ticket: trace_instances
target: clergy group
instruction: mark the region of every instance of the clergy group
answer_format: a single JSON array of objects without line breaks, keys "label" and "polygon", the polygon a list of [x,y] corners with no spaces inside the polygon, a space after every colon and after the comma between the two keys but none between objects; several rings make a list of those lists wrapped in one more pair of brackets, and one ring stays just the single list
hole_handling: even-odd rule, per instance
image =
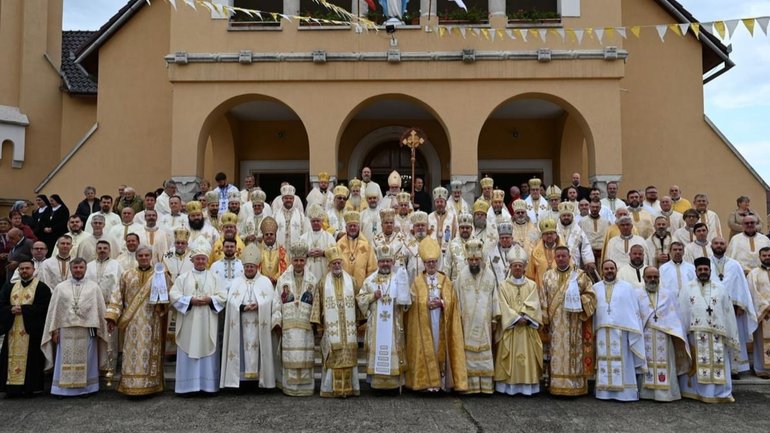
[{"label": "clergy group", "polygon": [[124,186],[116,200],[86,188],[86,198],[57,230],[50,224],[63,205],[58,198],[38,197],[38,208],[29,215],[17,210],[6,236],[5,283],[0,291],[0,390],[13,397],[47,392],[59,396],[88,395],[115,379],[117,392],[133,397],[163,392],[166,371],[173,367],[175,394],[218,393],[223,388],[276,388],[290,396],[350,397],[361,394],[361,386],[396,394],[405,389],[423,393],[533,395],[543,391],[560,396],[582,396],[592,391],[597,399],[627,401],[696,399],[707,403],[733,402],[733,382],[751,374],[770,379],[770,239],[761,233],[761,219],[750,209],[748,197],[738,197],[738,208],[728,217],[730,233],[724,237],[719,216],[708,208],[707,194],[697,193],[692,205],[675,185],[659,200],[654,186],[628,191],[625,201],[617,198],[618,184],[610,181],[605,191],[581,186],[578,172],[564,189],[533,179],[504,193],[488,176],[480,181],[481,193],[473,203],[465,202],[462,182],[413,193],[403,192],[400,174],[392,172],[385,193],[364,167],[361,178],[333,187],[329,174],[320,172],[318,184],[303,201],[288,182],[271,203],[249,175],[242,190],[229,183],[223,173],[184,204],[172,179],[140,200],[132,188]]}]

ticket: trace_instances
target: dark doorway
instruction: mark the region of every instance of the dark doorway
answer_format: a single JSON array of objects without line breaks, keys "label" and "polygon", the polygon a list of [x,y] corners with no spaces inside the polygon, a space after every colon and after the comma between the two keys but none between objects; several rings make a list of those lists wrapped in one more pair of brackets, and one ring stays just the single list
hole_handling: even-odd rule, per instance
[{"label": "dark doorway", "polygon": [[[398,141],[389,141],[379,145],[368,154],[364,160],[366,166],[370,167],[372,171],[372,179],[379,184],[383,192],[388,190],[387,178],[394,169],[402,176],[402,189],[405,191],[411,191],[411,152],[409,148],[404,146],[400,146]],[[424,179],[429,176],[426,160],[418,148],[415,159],[415,175]]]},{"label": "dark doorway", "polygon": [[252,173],[255,178],[256,185],[260,187],[265,193],[270,203],[276,196],[280,195],[281,182],[288,182],[296,188],[296,195],[300,197],[304,204],[307,195],[309,191],[309,175],[306,173],[260,173]]},{"label": "dark doorway", "polygon": [[510,202],[510,196],[509,191],[511,186],[515,186],[519,187],[523,183],[528,182],[528,180],[536,177],[542,180],[543,176],[543,171],[519,172],[485,171],[480,175],[479,179],[488,176],[494,179],[495,189],[500,189],[505,191],[505,203]]}]

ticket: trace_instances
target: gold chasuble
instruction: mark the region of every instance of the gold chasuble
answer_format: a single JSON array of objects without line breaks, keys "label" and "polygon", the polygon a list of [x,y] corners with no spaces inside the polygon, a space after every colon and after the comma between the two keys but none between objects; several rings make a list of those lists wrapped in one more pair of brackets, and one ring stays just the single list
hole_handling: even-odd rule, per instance
[{"label": "gold chasuble", "polygon": [[[438,272],[431,277],[425,273],[418,275],[411,287],[412,305],[406,312],[406,355],[408,368],[406,372],[406,387],[415,390],[453,389],[457,391],[466,391],[468,387],[466,362],[460,313],[457,307],[454,288],[450,280],[442,273]],[[429,298],[440,298],[443,302],[443,308],[428,310]],[[428,281],[435,278],[435,282]]]},{"label": "gold chasuble", "polygon": [[[543,292],[545,296],[541,298],[541,308],[543,316],[543,324],[547,327],[550,340],[550,361],[549,365],[550,393],[555,395],[574,396],[587,394],[587,379],[594,371],[593,342],[593,324],[591,319],[596,307],[596,296],[590,279],[583,271],[570,266],[564,272],[557,269],[547,271],[543,278]],[[565,296],[568,289],[573,283],[578,286],[582,308],[580,313],[568,312],[565,306]]]},{"label": "gold chasuble", "polygon": [[330,271],[318,286],[318,299],[313,304],[310,322],[323,326],[324,331],[321,343],[321,352],[323,363],[323,368],[320,393],[321,397],[345,397],[353,395],[359,395],[359,381],[357,371],[357,354],[358,348],[356,318],[357,311],[353,278],[343,270],[338,277]]},{"label": "gold chasuble", "polygon": [[[502,283],[499,290],[499,295],[501,314],[501,321],[496,335],[497,347],[494,382],[501,382],[506,385],[525,385],[538,386],[543,370],[543,345],[537,330],[542,323],[542,316],[537,286],[531,279],[523,278],[518,280],[511,276]],[[524,319],[524,323],[518,323],[520,319]]]}]

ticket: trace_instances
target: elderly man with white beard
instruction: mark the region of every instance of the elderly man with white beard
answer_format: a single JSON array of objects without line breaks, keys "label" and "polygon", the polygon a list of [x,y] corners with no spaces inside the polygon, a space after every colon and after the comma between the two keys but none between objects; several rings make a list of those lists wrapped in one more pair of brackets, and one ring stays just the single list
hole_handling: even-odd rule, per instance
[{"label": "elderly man with white beard", "polygon": [[467,213],[463,213],[458,216],[458,235],[451,241],[447,251],[444,273],[448,276],[453,283],[459,275],[462,268],[466,266],[465,249],[465,245],[470,238],[473,231],[473,218],[471,214]]},{"label": "elderly man with white beard", "polygon": [[711,240],[711,249],[713,253],[711,260],[711,279],[720,282],[727,291],[732,301],[739,335],[740,349],[736,352],[731,364],[732,368],[733,379],[739,379],[739,374],[750,370],[750,365],[747,347],[747,343],[752,342],[753,335],[758,325],[756,313],[747,281],[740,263],[733,259],[726,256],[726,242],[722,237],[718,236]]},{"label": "elderly man with white beard", "polygon": [[491,395],[494,391],[494,371],[492,347],[494,334],[500,318],[500,308],[498,298],[498,282],[490,267],[486,266],[484,262],[485,252],[483,248],[483,242],[477,239],[472,239],[465,244],[467,265],[460,273],[456,285],[458,304],[460,311],[465,347],[465,356],[468,375],[468,388],[465,392],[471,394],[483,393]]},{"label": "elderly man with white beard", "polygon": [[[429,237],[428,222],[428,214],[422,211],[416,211],[412,213],[411,220],[412,227],[411,234],[407,237],[405,245],[409,253],[407,269],[409,277],[410,285],[414,282],[415,278],[425,270],[423,262],[419,255],[419,245],[422,240]],[[438,266],[441,267],[441,257],[438,258],[439,262]]]},{"label": "elderly man with white beard", "polygon": [[377,194],[379,188],[377,184],[372,181],[365,192],[367,206],[360,214],[360,229],[362,234],[369,242],[370,246],[373,246],[373,239],[381,230],[381,224],[379,214],[380,205],[379,204],[380,198]]},{"label": "elderly man with white beard", "polygon": [[513,210],[513,223],[512,230],[513,242],[523,247],[528,256],[530,254],[540,238],[540,232],[536,225],[528,219],[526,204],[524,200],[518,199],[513,202],[512,208]]},{"label": "elderly man with white beard", "polygon": [[690,350],[683,325],[677,311],[677,293],[667,290],[661,290],[659,270],[651,265],[644,270],[645,285],[643,290],[636,290],[644,332],[644,340],[647,363],[647,372],[638,375],[640,398],[666,402],[682,399],[677,377],[689,370],[691,362]]},{"label": "elderly man with white beard", "polygon": [[485,252],[490,250],[498,243],[498,238],[496,229],[490,225],[487,219],[487,214],[490,206],[485,200],[480,199],[473,203],[473,217],[474,231],[472,235],[473,239],[478,239],[484,242]]},{"label": "elderly man with white beard", "polygon": [[485,253],[486,262],[490,268],[497,284],[501,284],[507,278],[508,268],[508,263],[507,256],[513,245],[513,238],[512,236],[513,226],[511,222],[505,222],[497,226],[498,238],[499,240],[495,247]]}]

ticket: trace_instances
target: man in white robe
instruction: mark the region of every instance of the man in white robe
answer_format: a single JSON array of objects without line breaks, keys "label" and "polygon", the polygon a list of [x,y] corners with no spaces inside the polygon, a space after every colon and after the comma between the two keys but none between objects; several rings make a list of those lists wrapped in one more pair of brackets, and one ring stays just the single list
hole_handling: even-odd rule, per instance
[{"label": "man in white robe", "polygon": [[299,240],[304,233],[310,230],[309,223],[302,211],[294,207],[295,199],[295,188],[289,184],[281,186],[281,192],[282,206],[275,208],[273,217],[276,221],[278,226],[276,236],[278,245],[287,248],[293,243]]},{"label": "man in white robe", "polygon": [[758,252],[765,247],[770,247],[770,239],[757,231],[757,217],[753,215],[748,215],[743,218],[742,222],[743,232],[737,234],[730,239],[726,255],[738,261],[743,268],[744,273],[748,274],[751,270],[760,266],[760,258]]},{"label": "man in white robe", "polygon": [[[281,194],[277,195],[270,204],[266,204],[265,208],[271,212],[269,216],[276,217],[277,214],[281,212],[285,205],[284,200],[285,195],[281,192]],[[292,197],[290,206],[288,207],[294,210],[298,210],[303,216],[305,212],[303,204],[299,196],[295,194],[291,194]],[[281,182],[281,191],[282,191],[284,187],[290,187],[292,190],[297,191],[287,182]]]},{"label": "man in white robe", "polygon": [[644,332],[645,351],[647,362],[647,372],[638,375],[640,398],[661,401],[672,401],[682,399],[677,377],[690,369],[691,357],[684,328],[678,313],[677,293],[662,289],[659,283],[660,275],[657,268],[650,266],[644,270],[645,288],[636,292],[639,304]]},{"label": "man in white robe", "polygon": [[584,271],[593,278],[596,274],[596,265],[593,250],[587,236],[576,222],[574,222],[574,215],[576,210],[572,203],[567,202],[563,202],[558,205],[559,212],[557,228],[557,233],[565,244],[570,250],[573,263]]},{"label": "man in white robe", "polygon": [[176,312],[176,334],[177,352],[175,393],[182,394],[202,391],[212,393],[218,391],[220,382],[220,359],[217,342],[218,324],[218,315],[225,307],[227,292],[213,273],[207,270],[208,260],[211,247],[205,239],[199,237],[194,244],[192,255],[194,269],[177,277],[169,294],[170,300]]},{"label": "man in white robe", "polygon": [[[219,231],[207,220],[204,218],[202,202],[196,201],[191,201],[186,204],[187,216],[188,221],[186,227],[180,226],[185,229],[189,229],[189,233],[188,242],[193,242],[200,236],[206,238],[212,246],[219,239],[220,235]],[[218,226],[218,219],[217,221],[217,228]]]},{"label": "man in white robe", "polygon": [[466,200],[462,198],[462,188],[463,184],[462,181],[454,180],[450,182],[451,196],[447,202],[447,209],[451,212],[458,216],[464,213],[470,213],[470,206]]},{"label": "man in white robe", "polygon": [[224,257],[210,265],[210,270],[220,282],[220,286],[228,293],[235,278],[243,277],[244,273],[244,267],[242,261],[236,257],[237,243],[235,239],[224,239],[222,243]]},{"label": "man in white robe", "polygon": [[708,210],[709,201],[707,195],[702,193],[694,195],[693,208],[699,213],[699,221],[707,225],[708,229],[708,241],[711,241],[715,237],[723,237],[720,219],[717,213],[709,209]]},{"label": "man in white robe", "polygon": [[541,196],[541,187],[542,183],[540,179],[533,178],[528,181],[530,191],[530,195],[525,200],[527,207],[527,212],[530,220],[533,224],[538,225],[541,218],[543,218],[549,207],[546,199]]},{"label": "man in white robe", "polygon": [[121,220],[120,224],[114,225],[108,232],[109,235],[118,241],[118,245],[122,252],[125,248],[125,237],[130,233],[141,233],[143,229],[142,225],[134,223],[134,213],[133,209],[129,207],[125,207],[121,212]]},{"label": "man in white robe", "polygon": [[721,237],[717,236],[711,240],[711,247],[713,254],[711,261],[712,280],[720,282],[727,291],[732,301],[739,335],[740,347],[731,362],[733,378],[738,379],[738,375],[743,372],[749,371],[750,365],[747,344],[752,342],[754,333],[758,326],[756,313],[746,278],[741,265],[735,260],[726,256],[726,241]]},{"label": "man in white robe", "polygon": [[596,379],[595,392],[596,398],[604,400],[635,401],[639,399],[636,374],[647,372],[647,360],[645,356],[645,345],[639,304],[634,287],[622,280],[616,279],[617,265],[611,260],[605,260],[602,264],[603,280],[593,285],[596,296],[596,308],[593,318],[596,346]]},{"label": "man in white robe", "polygon": [[463,213],[458,216],[458,235],[450,242],[445,259],[446,262],[444,272],[450,280],[454,282],[458,277],[460,272],[467,264],[465,257],[465,245],[471,238],[473,231],[473,216],[469,213]]},{"label": "man in white robe", "polygon": [[[308,217],[310,221],[310,230],[305,233],[300,237],[299,242],[304,243],[308,248],[306,265],[305,270],[312,273],[318,282],[323,277],[328,270],[328,264],[323,252],[336,244],[334,237],[328,232],[323,229],[323,219],[326,212],[319,204],[312,204],[307,207]],[[289,247],[289,251],[291,257],[291,248]]]},{"label": "man in white robe", "polygon": [[260,388],[274,388],[276,384],[276,358],[280,331],[281,315],[280,300],[275,295],[273,286],[269,279],[258,273],[261,260],[259,249],[253,242],[245,248],[241,256],[245,274],[234,279],[229,290],[225,317],[221,379],[221,387],[240,388],[240,382],[249,381],[257,381]]},{"label": "man in white robe", "polygon": [[494,391],[494,357],[492,352],[493,338],[501,315],[498,297],[498,284],[504,280],[504,275],[498,280],[491,268],[484,263],[485,254],[483,240],[473,239],[465,243],[466,257],[468,266],[461,270],[456,282],[457,299],[461,317],[465,348],[465,356],[467,369],[468,387],[465,392],[473,394],[482,393],[491,395]]},{"label": "man in white robe", "polygon": [[633,223],[630,216],[623,216],[618,218],[616,224],[619,230],[619,235],[613,237],[607,241],[602,256],[603,260],[613,260],[618,266],[622,266],[630,262],[629,255],[631,246],[640,245],[644,248],[645,252],[644,265],[650,264],[651,256],[646,249],[646,240],[640,236],[633,234]]},{"label": "man in white robe", "polygon": [[673,241],[670,247],[670,254],[671,260],[662,265],[659,270],[660,274],[660,281],[662,289],[668,290],[675,298],[678,294],[687,283],[697,278],[694,265],[683,260],[684,250],[684,245],[677,241]]},{"label": "man in white robe", "polygon": [[105,220],[102,215],[95,215],[91,220],[91,226],[92,228],[91,237],[83,240],[82,244],[81,253],[83,257],[96,257],[96,243],[100,240],[104,240],[109,242],[111,246],[111,256],[113,259],[117,258],[120,253],[119,243],[116,239],[104,232]]},{"label": "man in white robe", "polygon": [[312,204],[318,204],[324,211],[331,212],[334,202],[334,194],[330,188],[330,176],[328,172],[320,172],[318,175],[318,186],[315,186],[306,197],[308,217],[309,217],[309,209]]},{"label": "man in white robe", "polygon": [[403,314],[411,304],[411,297],[406,269],[394,267],[395,252],[387,243],[377,247],[375,252],[378,260],[378,271],[367,277],[357,297],[357,304],[367,322],[366,337],[368,382],[373,389],[399,389],[404,383],[404,372],[406,368]]},{"label": "man in white robe", "polygon": [[[103,296],[105,305],[108,305],[113,292],[118,289],[120,279],[124,271],[120,264],[117,260],[110,258],[110,243],[102,240],[97,242],[96,247],[97,258],[87,264],[86,278],[97,283]],[[108,368],[114,371],[117,365],[118,353],[118,334],[117,329],[110,333],[108,340],[108,350],[111,350],[114,355],[109,361]]]},{"label": "man in white robe", "polygon": [[370,246],[373,246],[373,240],[376,235],[382,231],[379,213],[380,206],[379,201],[380,199],[377,194],[379,188],[377,184],[373,182],[369,184],[369,188],[365,192],[366,208],[362,210],[360,214],[361,220],[361,233],[369,242]]},{"label": "man in white robe", "polygon": [[140,244],[139,234],[134,233],[129,233],[125,239],[125,250],[120,253],[117,258],[118,261],[124,269],[131,269],[137,266],[137,261],[135,255],[136,251]]},{"label": "man in white robe", "polygon": [[448,191],[442,187],[438,187],[433,190],[433,205],[434,211],[428,215],[428,234],[438,242],[442,252],[442,257],[439,270],[445,272],[446,260],[447,251],[451,240],[455,237],[458,229],[457,224],[457,215],[447,210],[447,205]]},{"label": "man in white robe", "polygon": [[406,270],[412,256],[406,246],[407,237],[404,233],[395,231],[395,217],[396,213],[394,209],[380,209],[380,218],[382,225],[382,232],[377,235],[374,240],[374,244],[375,250],[385,245],[389,246],[393,256],[392,272],[394,273],[398,270],[402,268]]},{"label": "man in white robe", "polygon": [[180,197],[176,195],[169,198],[170,213],[160,216],[158,223],[160,227],[170,231],[172,231],[179,226],[187,226],[188,221],[187,216],[182,213],[182,201]]},{"label": "man in white robe", "polygon": [[[73,258],[78,257],[84,258],[87,262],[95,259],[94,252],[89,249],[88,246],[93,236],[89,233],[83,230],[83,223],[81,218],[78,214],[74,214],[69,217],[68,224],[69,232],[67,234],[71,239],[72,247],[71,245],[70,253]],[[55,256],[59,254],[58,248],[55,246],[51,256]]]},{"label": "man in white robe", "polygon": [[91,233],[93,229],[91,223],[94,217],[98,215],[102,216],[104,219],[104,232],[108,233],[113,226],[120,225],[120,216],[113,212],[112,211],[112,197],[108,195],[104,195],[100,197],[100,211],[95,213],[91,213],[88,218],[85,225],[85,231]]},{"label": "man in white robe", "polygon": [[72,278],[66,280],[60,283],[53,289],[41,343],[41,349],[46,359],[46,370],[54,368],[51,394],[62,396],[73,396],[91,394],[99,391],[99,370],[106,360],[103,354],[106,347],[108,331],[105,316],[106,308],[103,296],[96,282],[85,278],[87,264],[83,258],[75,258],[70,264]]},{"label": "man in white robe", "polygon": [[652,257],[650,264],[654,266],[659,267],[670,260],[670,246],[673,241],[673,238],[670,233],[668,219],[662,216],[655,217],[654,225],[655,229],[654,233],[647,238],[647,249]]},{"label": "man in white robe", "polygon": [[682,397],[694,399],[709,403],[733,402],[731,373],[731,361],[734,354],[740,350],[740,343],[733,305],[728,292],[720,282],[711,279],[711,260],[704,257],[695,260],[697,280],[689,282],[679,294],[678,299],[680,313],[694,358],[693,366],[688,373],[679,377]]},{"label": "man in white robe", "polygon": [[629,263],[624,265],[620,265],[616,272],[617,279],[628,283],[635,288],[642,288],[644,285],[643,272],[646,266],[644,262],[644,250],[642,246],[638,245],[635,245],[630,248],[629,257]]},{"label": "man in white robe", "polygon": [[[509,267],[507,257],[513,245],[513,224],[510,222],[504,222],[496,226],[498,234],[498,242],[495,247],[485,253],[484,262],[490,268],[498,286],[507,278]],[[468,263],[463,263],[461,267],[462,269]],[[467,252],[468,243],[464,243]],[[461,269],[458,269],[458,276]]]},{"label": "man in white robe", "polygon": [[757,312],[758,326],[754,334],[753,355],[753,366],[755,374],[759,377],[767,379],[770,378],[770,247],[763,247],[759,252],[760,266],[752,270],[747,277],[749,289],[750,289],[755,310]]},{"label": "man in white robe", "polygon": [[70,278],[70,263],[73,258],[70,254],[72,245],[71,238],[67,235],[62,235],[57,241],[56,245],[58,249],[58,254],[52,256],[44,260],[37,272],[37,277],[49,287],[53,289],[60,283]]},{"label": "man in white robe", "polygon": [[160,228],[157,224],[157,212],[154,210],[147,210],[145,214],[145,221],[144,225],[138,232],[140,239],[140,244],[147,246],[152,250],[152,260],[153,264],[160,263],[163,257],[169,250],[173,248],[174,239],[171,231]]},{"label": "man in white robe", "polygon": [[702,257],[710,258],[713,255],[708,237],[708,228],[706,224],[698,222],[694,225],[693,232],[695,236],[695,240],[685,246],[684,260],[694,264],[695,259]]}]

